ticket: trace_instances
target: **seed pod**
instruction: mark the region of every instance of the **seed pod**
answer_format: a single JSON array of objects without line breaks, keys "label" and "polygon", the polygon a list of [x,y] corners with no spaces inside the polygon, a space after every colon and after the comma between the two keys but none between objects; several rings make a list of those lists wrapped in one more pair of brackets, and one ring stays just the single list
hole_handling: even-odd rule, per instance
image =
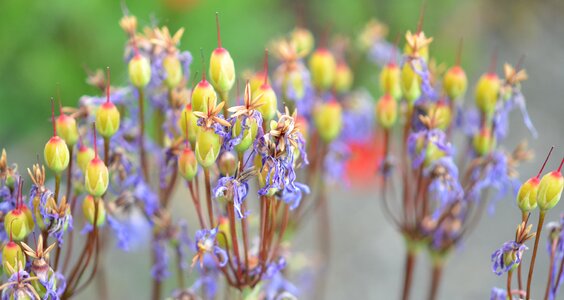
[{"label": "seed pod", "polygon": [[498,77],[495,73],[489,73],[485,74],[481,76],[477,84],[475,93],[476,93],[475,99],[477,108],[483,113],[487,116],[491,116],[494,112],[499,95],[500,87],[500,81]]},{"label": "seed pod", "polygon": [[108,187],[109,181],[109,176],[108,169],[102,160],[96,157],[90,161],[86,168],[85,175],[85,187],[88,193],[93,196],[97,197],[101,197],[106,191]]},{"label": "seed pod", "polygon": [[7,235],[12,237],[12,239],[16,241],[20,241],[24,239],[32,232],[33,228],[28,225],[30,225],[28,217],[19,207],[12,210],[7,213],[4,217],[4,222],[5,228]]},{"label": "seed pod", "polygon": [[558,169],[547,174],[543,176],[539,183],[539,187],[537,195],[537,200],[538,206],[541,211],[547,211],[551,209],[558,204],[561,198],[564,187],[564,179],[561,173],[561,170],[564,163],[564,159],[563,159]]},{"label": "seed pod", "polygon": [[89,162],[95,157],[95,153],[93,149],[82,145],[79,148],[77,156],[78,165],[81,171],[85,173],[86,167],[87,167]]},{"label": "seed pod", "polygon": [[140,54],[136,54],[129,62],[128,66],[129,76],[131,82],[135,87],[140,88],[144,88],[149,82],[151,78],[151,68],[149,60]]},{"label": "seed pod", "polygon": [[77,126],[76,121],[73,117],[65,115],[66,114],[61,114],[56,120],[56,125],[57,131],[61,138],[65,141],[67,145],[71,146],[75,145],[78,140],[79,135]]},{"label": "seed pod", "polygon": [[198,167],[197,161],[194,153],[191,149],[186,147],[183,150],[179,156],[178,161],[178,169],[181,175],[185,180],[190,181],[194,178],[197,173]]},{"label": "seed pod", "polygon": [[466,75],[464,71],[460,66],[456,65],[449,69],[447,71],[444,76],[443,81],[443,87],[445,92],[449,98],[453,101],[459,99],[463,96],[466,91],[467,87],[467,79]]},{"label": "seed pod", "polygon": [[67,145],[63,139],[56,135],[55,134],[46,144],[44,150],[44,157],[47,167],[57,173],[59,173],[66,169],[69,163],[70,156],[69,151]]},{"label": "seed pod", "polygon": [[195,148],[196,158],[199,164],[204,168],[208,168],[214,164],[218,157],[221,146],[221,140],[220,136],[215,133],[213,129],[207,128],[201,128],[198,134],[196,141]]},{"label": "seed pod", "polygon": [[115,105],[111,102],[106,102],[100,106],[96,113],[96,129],[103,137],[108,138],[112,136],[119,130],[120,122],[120,115],[119,111]]},{"label": "seed pod", "polygon": [[[101,198],[95,199],[93,195],[89,195],[85,197],[83,203],[82,208],[85,219],[93,226],[96,218],[96,226],[98,227],[102,226],[105,222],[106,218],[106,212],[104,202]],[[97,202],[97,211],[95,206],[95,202]]]},{"label": "seed pod", "polygon": [[162,65],[165,72],[166,76],[164,80],[165,85],[170,89],[176,87],[181,81],[183,76],[183,72],[182,67],[180,61],[177,56],[172,54],[167,54],[163,60]]},{"label": "seed pod", "polygon": [[383,128],[388,129],[394,125],[397,120],[398,112],[398,108],[396,100],[389,94],[385,94],[385,95],[381,97],[376,105],[376,120],[379,126]]},{"label": "seed pod", "polygon": [[490,153],[495,146],[496,142],[495,138],[492,133],[491,128],[487,127],[483,127],[473,138],[473,147],[475,152],[480,156],[484,156]]},{"label": "seed pod", "polygon": [[334,83],[334,87],[335,91],[339,93],[343,93],[349,91],[352,85],[353,81],[353,74],[351,70],[348,65],[344,62],[339,62],[336,68],[335,78]]},{"label": "seed pod", "polygon": [[205,75],[201,81],[197,84],[193,90],[192,95],[191,101],[192,109],[195,111],[206,112],[208,107],[208,103],[211,101],[214,105],[217,103],[217,95],[214,89],[210,83],[206,80]]},{"label": "seed pod", "polygon": [[220,34],[219,17],[216,13],[216,21],[218,41],[218,46],[212,53],[210,59],[210,64],[209,68],[210,76],[210,80],[214,87],[218,92],[223,94],[227,93],[231,89],[235,82],[235,72],[234,63],[228,51],[222,47]]},{"label": "seed pod", "polygon": [[[255,119],[251,118],[246,118],[246,124],[249,128],[244,129],[241,140],[238,144],[234,147],[237,152],[243,153],[251,147],[256,137],[258,129],[258,125]],[[232,130],[232,135],[234,138],[239,136],[241,134],[242,126],[241,122],[242,118],[238,118],[235,123]]]},{"label": "seed pod", "polygon": [[314,45],[314,38],[311,32],[304,28],[300,27],[296,27],[291,33],[291,40],[296,47],[296,51],[301,54],[305,56],[309,54],[312,50]]},{"label": "seed pod", "polygon": [[4,273],[9,276],[13,274],[7,266],[9,263],[14,269],[19,264],[26,265],[26,259],[24,254],[20,246],[13,241],[9,241],[4,247],[2,251],[2,262]]},{"label": "seed pod", "polygon": [[221,175],[233,176],[236,173],[237,169],[237,165],[238,163],[237,158],[232,152],[228,151],[224,151],[220,156],[218,160],[218,167]]},{"label": "seed pod", "polygon": [[319,134],[323,141],[329,143],[335,139],[340,134],[342,127],[343,120],[342,119],[342,107],[338,102],[334,100],[330,100],[329,102],[323,103],[316,107],[313,113],[314,123]]},{"label": "seed pod", "polygon": [[380,74],[380,85],[381,91],[385,94],[391,95],[394,99],[399,100],[402,95],[400,70],[398,66],[394,63],[390,63],[384,66]]},{"label": "seed pod", "polygon": [[332,87],[335,79],[336,67],[336,63],[335,59],[333,55],[328,49],[324,48],[320,48],[313,52],[309,61],[309,68],[311,73],[313,86],[319,91],[325,91]]},{"label": "seed pod", "polygon": [[181,127],[181,131],[184,138],[189,140],[191,144],[194,144],[200,127],[197,124],[197,117],[193,115],[192,108],[191,104],[187,104],[183,110],[180,118],[178,122],[179,127]]},{"label": "seed pod", "polygon": [[530,212],[534,210],[537,206],[537,192],[538,194],[540,180],[536,177],[532,177],[523,184],[520,188],[517,195],[517,204],[522,212]]}]

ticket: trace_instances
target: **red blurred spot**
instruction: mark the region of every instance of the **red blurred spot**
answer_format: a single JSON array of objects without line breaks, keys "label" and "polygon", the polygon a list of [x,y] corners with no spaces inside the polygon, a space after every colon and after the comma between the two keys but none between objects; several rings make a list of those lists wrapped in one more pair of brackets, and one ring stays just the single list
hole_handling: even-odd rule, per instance
[{"label": "red blurred spot", "polygon": [[383,153],[382,134],[376,134],[367,142],[361,143],[357,142],[348,144],[352,153],[346,167],[347,171],[347,176],[350,182],[353,187],[363,187],[375,184],[376,182],[379,167]]}]

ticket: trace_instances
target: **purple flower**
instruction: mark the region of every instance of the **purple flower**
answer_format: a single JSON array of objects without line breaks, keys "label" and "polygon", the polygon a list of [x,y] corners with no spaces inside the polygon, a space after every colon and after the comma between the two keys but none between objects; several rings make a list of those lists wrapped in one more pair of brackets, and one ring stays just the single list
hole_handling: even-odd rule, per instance
[{"label": "purple flower", "polygon": [[152,242],[152,252],[154,256],[154,262],[151,268],[151,273],[152,277],[159,281],[163,281],[170,276],[169,267],[169,263],[170,259],[168,251],[166,245],[168,241],[164,235],[160,233]]},{"label": "purple flower", "polygon": [[507,300],[507,291],[508,290],[495,287],[491,290],[490,300]]},{"label": "purple flower", "polygon": [[237,217],[241,219],[242,218],[246,217],[246,213],[242,212],[241,206],[246,197],[248,193],[248,182],[241,182],[233,177],[225,176],[218,179],[217,185],[213,190],[213,194],[216,199],[224,197],[229,201],[233,201],[234,206]]},{"label": "purple flower", "polygon": [[370,48],[368,54],[369,59],[378,65],[383,66],[391,61],[395,57],[395,53],[399,53],[397,48],[392,44],[380,37]]},{"label": "purple flower", "polygon": [[225,250],[218,246],[216,240],[218,232],[218,227],[210,230],[206,229],[202,229],[197,231],[195,235],[195,251],[197,252],[192,261],[192,265],[199,261],[200,267],[203,267],[204,263],[204,259],[208,254],[212,254],[214,259],[216,263],[219,267],[223,267],[227,264],[228,260],[228,256]]},{"label": "purple flower", "polygon": [[464,191],[458,179],[458,169],[451,156],[446,156],[432,162],[430,166],[424,169],[424,176],[431,178],[429,185],[429,193],[431,193],[438,202],[437,208],[433,214],[433,218],[438,218],[446,207],[453,202],[464,198]]},{"label": "purple flower", "polygon": [[421,78],[421,87],[422,93],[425,98],[429,100],[434,101],[438,99],[438,95],[434,89],[431,83],[431,75],[427,65],[423,58],[419,57],[408,57],[406,63],[408,63],[413,71]]},{"label": "purple flower", "polygon": [[491,256],[492,270],[495,274],[499,276],[513,268],[518,266],[522,259],[522,253],[529,248],[526,245],[518,243],[514,241],[510,241],[503,244],[501,248],[496,250]]},{"label": "purple flower", "polygon": [[506,100],[502,98],[498,99],[494,115],[493,121],[493,125],[494,131],[496,138],[500,140],[505,138],[507,134],[508,130],[508,122],[509,114],[513,109],[516,105],[519,108],[522,114],[524,123],[531,133],[534,138],[536,138],[538,134],[528,114],[526,107],[525,99],[521,91],[514,87],[513,87],[511,91],[511,96]]},{"label": "purple flower", "polygon": [[[434,129],[426,129],[416,132],[410,133],[407,143],[408,151],[412,159],[412,167],[415,169],[421,166],[425,160],[429,150],[434,151],[438,150],[443,151],[445,155],[450,156],[454,152],[451,144],[447,141],[446,134],[441,130],[436,128]],[[437,149],[429,149],[430,145],[432,145]]]}]

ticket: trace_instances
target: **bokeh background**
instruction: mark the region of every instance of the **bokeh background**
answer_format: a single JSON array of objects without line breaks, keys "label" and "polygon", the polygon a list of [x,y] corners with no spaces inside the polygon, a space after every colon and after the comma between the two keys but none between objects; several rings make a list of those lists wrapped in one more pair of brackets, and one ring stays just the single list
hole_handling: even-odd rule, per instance
[{"label": "bokeh background", "polygon": [[[6,147],[11,161],[17,161],[22,169],[30,166],[42,151],[44,143],[50,135],[49,98],[56,94],[56,84],[60,84],[63,104],[73,106],[81,95],[95,93],[85,82],[85,68],[111,67],[113,82],[125,82],[127,77],[121,54],[126,38],[117,24],[122,14],[120,2],[115,0],[47,1],[0,0],[0,148]],[[487,67],[493,49],[498,48],[499,68],[504,60],[515,64],[521,55],[526,55],[525,66],[531,78],[522,85],[531,116],[540,133],[540,137],[529,144],[541,157],[552,144],[558,146],[548,168],[555,165],[564,152],[564,1],[477,0],[473,1],[428,0],[423,29],[435,38],[430,51],[446,63],[453,63],[459,39],[465,40],[462,61],[472,83]],[[186,27],[181,48],[190,50],[195,58],[194,69],[200,69],[199,48],[208,54],[216,45],[214,12],[221,12],[223,43],[235,59],[238,70],[260,66],[263,49],[269,40],[292,29],[298,16],[318,34],[328,27],[331,32],[355,36],[369,19],[376,18],[390,26],[390,36],[416,27],[421,1],[351,0],[274,1],[242,0],[156,0],[151,1],[126,1],[130,11],[137,16],[142,25],[155,21],[172,29]],[[332,234],[331,260],[328,269],[327,299],[395,299],[399,292],[403,262],[403,242],[383,217],[374,189],[367,186],[359,187],[352,182],[348,188],[333,188],[330,201]],[[487,299],[492,286],[503,286],[505,279],[496,277],[490,270],[489,258],[492,251],[511,238],[520,216],[511,196],[500,201],[494,216],[486,216],[480,226],[455,254],[447,267],[440,299]],[[112,299],[144,299],[149,297],[149,269],[146,246],[130,253],[110,252],[105,259],[110,266],[108,273]],[[377,98],[377,67],[360,63],[355,84],[364,86]],[[414,299],[425,299],[429,277],[429,261],[423,259],[417,267]],[[511,149],[524,138],[532,139],[521,123],[516,112],[506,148]],[[316,239],[312,237],[313,221],[297,239],[298,248],[306,253],[314,253]],[[535,290],[541,292],[546,275],[546,255],[541,255],[537,263]],[[521,178],[531,177],[543,159],[538,157],[535,161],[521,166]],[[564,204],[560,204],[548,217],[554,220],[564,209]],[[81,299],[96,299],[95,284]],[[471,101],[473,94],[470,89],[466,101]],[[544,239],[539,250],[544,254]]]}]

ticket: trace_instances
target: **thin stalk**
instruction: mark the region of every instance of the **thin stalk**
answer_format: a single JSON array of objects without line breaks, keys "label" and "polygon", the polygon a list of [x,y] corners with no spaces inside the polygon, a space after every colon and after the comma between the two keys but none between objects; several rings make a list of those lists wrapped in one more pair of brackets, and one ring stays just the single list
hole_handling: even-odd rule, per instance
[{"label": "thin stalk", "polygon": [[140,161],[143,174],[145,182],[148,182],[149,178],[148,166],[147,163],[144,138],[145,134],[144,99],[143,89],[139,87],[138,92],[138,96],[139,114],[138,119],[140,128],[139,137],[139,149]]},{"label": "thin stalk", "polygon": [[109,163],[110,153],[109,155],[110,149],[110,138],[108,137],[104,137],[104,165],[105,163],[106,167],[109,167]]},{"label": "thin stalk", "polygon": [[67,204],[70,199],[71,191],[72,176],[73,162],[73,151],[74,147],[72,145],[68,145],[69,155],[70,159],[69,160],[69,164],[67,169],[67,173],[66,192],[65,196],[66,194]]},{"label": "thin stalk", "polygon": [[209,168],[204,168],[205,181],[206,197],[209,220],[211,228],[214,228],[215,226],[213,211],[213,208],[211,196],[211,182],[210,177]]},{"label": "thin stalk", "polygon": [[182,256],[181,252],[180,247],[181,246],[176,247],[177,267],[177,275],[178,287],[180,290],[184,289],[185,285],[184,282],[184,272],[182,268]]},{"label": "thin stalk", "polygon": [[[523,257],[518,267],[517,271],[518,283],[518,288],[521,292],[523,290],[522,287],[522,273]],[[525,222],[527,218],[527,213],[523,211],[522,214],[522,222]]]},{"label": "thin stalk", "polygon": [[408,300],[410,296],[410,291],[412,283],[413,273],[414,268],[416,260],[416,255],[415,251],[408,249],[406,256],[405,266],[404,271],[404,279],[402,291],[402,295],[401,299],[404,300]]},{"label": "thin stalk", "polygon": [[511,298],[512,300],[511,293],[511,282],[513,270],[511,269],[510,269],[507,274],[507,294],[510,300]]},{"label": "thin stalk", "polygon": [[242,277],[242,273],[241,262],[238,241],[236,223],[234,208],[234,204],[231,200],[228,204],[228,213],[229,223],[231,238],[233,246],[234,254],[237,260],[237,277],[239,281]]},{"label": "thin stalk", "polygon": [[228,108],[229,107],[228,102],[228,91],[224,91],[226,92],[220,92],[220,97],[222,102],[225,102],[223,108],[223,112],[225,119],[229,115]]},{"label": "thin stalk", "polygon": [[539,214],[539,219],[537,227],[537,230],[535,238],[535,242],[533,252],[531,259],[531,263],[530,263],[528,276],[527,285],[526,300],[530,300],[531,294],[531,287],[536,257],[541,234],[546,212],[541,210]]},{"label": "thin stalk", "polygon": [[442,281],[443,265],[441,262],[435,262],[437,263],[433,263],[432,278],[431,286],[428,299],[431,300],[436,300],[437,298],[440,285],[441,281]]},{"label": "thin stalk", "polygon": [[203,218],[201,208],[199,200],[196,195],[194,189],[193,182],[189,181],[188,184],[188,185],[190,192],[191,197],[195,207],[199,222],[201,229],[203,229],[206,227]]},{"label": "thin stalk", "polygon": [[545,295],[543,299],[548,300],[550,288],[551,288],[551,284],[553,277],[553,272],[555,260],[556,246],[557,248],[558,239],[553,239],[552,246],[551,244],[550,261],[548,272],[549,274],[545,291]]},{"label": "thin stalk", "polygon": [[[161,281],[157,278],[153,277],[152,282],[152,297],[151,299],[155,300],[159,300],[161,295],[162,285]],[[157,257],[158,254],[153,250],[152,251],[152,255],[153,265],[154,265],[158,258]],[[157,233],[156,233],[154,234],[153,235],[153,241],[155,241],[157,237],[156,238]]]},{"label": "thin stalk", "polygon": [[55,176],[55,202],[58,204],[60,188],[61,180],[61,174],[59,171]]}]

